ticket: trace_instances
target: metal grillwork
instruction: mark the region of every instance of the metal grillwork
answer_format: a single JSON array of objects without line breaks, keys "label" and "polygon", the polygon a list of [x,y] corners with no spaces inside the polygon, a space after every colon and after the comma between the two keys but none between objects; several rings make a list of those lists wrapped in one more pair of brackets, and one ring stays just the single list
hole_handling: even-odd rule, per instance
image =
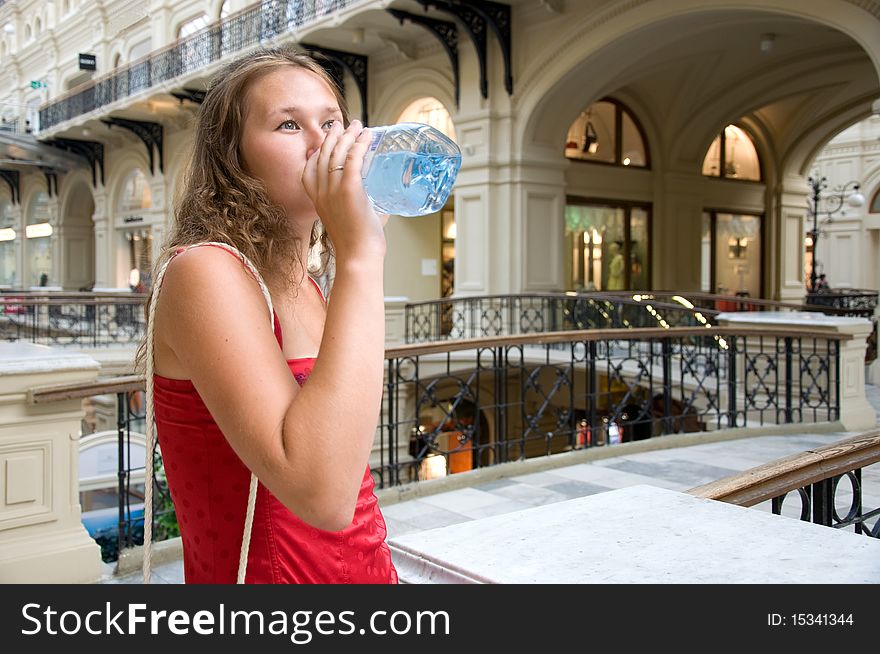
[{"label": "metal grillwork", "polygon": [[[876,506],[876,482],[880,481],[880,430],[875,429],[855,437],[766,464],[688,491],[692,495],[749,507],[769,504],[772,513],[839,529],[852,529],[855,533],[880,539],[880,506]],[[788,502],[789,498],[799,498],[799,505],[793,501]],[[871,504],[865,507],[866,498]]]},{"label": "metal grillwork", "polygon": [[[843,474],[825,479],[772,499],[772,513],[782,516],[785,500],[795,492],[800,501],[799,519],[840,529],[851,528],[857,533],[880,539],[880,507],[866,511],[863,506],[863,498],[862,467]],[[845,480],[849,483],[841,484]]]},{"label": "metal grillwork", "polygon": [[142,59],[95,80],[85,86],[44,106],[39,113],[40,130],[44,130],[145,90],[201,70],[231,54],[274,38],[282,34],[299,28],[355,4],[359,0],[266,0],[216,23]]},{"label": "metal grillwork", "polygon": [[599,446],[608,446],[672,434],[774,424],[827,422],[839,418],[839,342],[836,337],[804,333],[780,335],[713,328],[674,328],[568,332],[406,347],[387,351],[388,365],[382,419],[376,442],[382,460],[372,470],[380,488],[522,459]]},{"label": "metal grillwork", "polygon": [[866,365],[870,364],[877,359],[878,331],[878,318],[874,315],[878,304],[879,291],[860,289],[828,289],[820,291],[807,293],[806,304],[818,307],[822,312],[838,315],[863,317],[872,321],[873,329],[868,339],[868,345],[866,353]]},{"label": "metal grillwork", "polygon": [[701,311],[688,308],[680,304],[639,297],[594,293],[590,294],[536,293],[537,294],[504,295],[452,298],[409,304],[405,307],[405,338],[407,343],[415,343],[536,333],[586,329],[632,328],[704,326],[719,312],[709,309]]},{"label": "metal grillwork", "polygon": [[[143,450],[139,450],[137,456],[132,456],[132,445],[135,438],[142,446],[145,441],[145,412],[142,389],[117,392],[118,445],[119,450],[118,489],[119,506],[116,551],[112,551],[102,543],[102,557],[106,561],[116,560],[123,549],[143,544],[144,524],[143,484],[133,488],[131,483],[135,477],[144,479]],[[153,531],[155,542],[180,535],[175,512],[162,465],[161,453],[157,446],[153,463],[155,473],[153,490],[154,498]]]},{"label": "metal grillwork", "polygon": [[144,314],[143,307],[145,296],[140,294],[116,295],[98,295],[86,293],[58,293],[46,294],[17,292],[0,296],[0,339],[10,341],[20,340],[49,345],[85,347],[113,345],[130,345],[140,341],[144,333]]}]

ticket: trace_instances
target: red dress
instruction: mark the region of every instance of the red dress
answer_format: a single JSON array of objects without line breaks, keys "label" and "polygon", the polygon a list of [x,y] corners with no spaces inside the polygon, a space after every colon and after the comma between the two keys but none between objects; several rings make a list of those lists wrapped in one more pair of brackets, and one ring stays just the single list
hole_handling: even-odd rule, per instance
[{"label": "red dress", "polygon": [[[183,542],[185,583],[235,583],[245,520],[250,472],[233,451],[190,381],[166,378],[156,374],[154,378],[154,406],[158,440]],[[368,466],[360,488],[352,524],[342,531],[330,532],[313,527],[299,519],[259,482],[258,487],[245,583],[397,583],[397,576],[386,541],[386,526],[373,491],[374,483]],[[314,364],[314,358],[288,360],[288,365],[300,386],[305,384]],[[274,318],[275,333],[280,347],[283,341],[277,314]]]}]

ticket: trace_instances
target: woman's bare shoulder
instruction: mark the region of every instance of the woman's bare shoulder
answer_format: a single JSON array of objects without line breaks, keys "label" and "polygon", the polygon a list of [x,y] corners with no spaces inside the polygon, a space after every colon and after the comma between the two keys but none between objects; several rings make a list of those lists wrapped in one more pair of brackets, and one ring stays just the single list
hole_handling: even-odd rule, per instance
[{"label": "woman's bare shoulder", "polygon": [[268,323],[266,302],[255,278],[236,255],[217,247],[202,246],[190,249],[174,257],[168,265],[160,291],[156,309],[156,331],[170,344],[177,339],[175,332],[191,323],[196,326],[214,317],[236,325],[240,321],[259,320],[264,324]]}]

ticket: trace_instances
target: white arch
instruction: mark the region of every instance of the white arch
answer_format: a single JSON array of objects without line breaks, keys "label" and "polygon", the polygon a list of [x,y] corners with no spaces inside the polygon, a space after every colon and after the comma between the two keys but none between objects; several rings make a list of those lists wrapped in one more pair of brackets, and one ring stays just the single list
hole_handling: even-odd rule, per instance
[{"label": "white arch", "polygon": [[848,0],[736,0],[631,0],[624,6],[615,3],[603,12],[592,13],[579,23],[574,25],[556,41],[558,47],[549,51],[523,71],[517,84],[517,93],[521,95],[520,108],[526,108],[531,104],[527,98],[533,97],[533,103],[566,72],[579,64],[586,54],[599,52],[624,36],[645,28],[689,15],[708,14],[720,11],[744,10],[780,14],[805,19],[834,28],[852,38],[871,58],[878,75],[880,75],[880,15],[875,16]]},{"label": "white arch", "polygon": [[63,182],[59,184],[59,193],[58,197],[59,213],[59,222],[62,221],[67,211],[70,199],[74,192],[74,188],[83,183],[87,188],[94,202],[94,191],[91,182],[91,170],[83,168],[77,168],[68,173],[64,177]]},{"label": "white arch", "polygon": [[434,97],[442,103],[449,113],[454,123],[457,113],[455,105],[452,76],[440,68],[425,67],[410,70],[394,78],[394,83],[384,85],[383,92],[374,104],[375,109],[369,113],[372,124],[385,124],[396,119],[405,108],[414,101],[423,97]]},{"label": "white arch", "polygon": [[[562,80],[589,60],[593,63],[591,71],[598,72],[590,98],[594,99],[622,85],[620,79],[612,80],[610,71],[620,72],[624,68],[618,47],[615,57],[609,56],[609,51],[627,37],[647,28],[693,16],[706,15],[721,11],[742,10],[798,17],[832,27],[849,36],[862,48],[873,63],[876,75],[880,68],[880,21],[866,11],[845,0],[829,0],[825,2],[807,2],[803,0],[777,0],[766,2],[755,0],[739,0],[735,2],[720,0],[633,0],[624,6],[614,2],[606,11],[591,14],[561,34],[554,49],[549,49],[524,70],[517,83],[517,113],[521,121],[527,121],[518,132],[523,140],[519,147],[524,147],[533,135],[536,110],[553,95]],[[680,30],[665,30],[665,35],[658,36],[672,42],[681,39]],[[652,40],[652,46],[656,48],[661,44]]]}]

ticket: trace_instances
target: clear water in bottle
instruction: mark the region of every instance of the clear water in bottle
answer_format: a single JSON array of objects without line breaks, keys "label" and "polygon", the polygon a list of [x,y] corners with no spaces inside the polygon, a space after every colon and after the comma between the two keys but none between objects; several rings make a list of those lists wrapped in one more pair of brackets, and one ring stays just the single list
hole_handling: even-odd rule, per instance
[{"label": "clear water in bottle", "polygon": [[377,212],[403,216],[420,216],[440,211],[451,191],[461,164],[461,154],[457,144],[434,128],[421,123],[401,123],[389,126],[371,127],[372,141],[364,160],[363,173],[365,190]]}]

